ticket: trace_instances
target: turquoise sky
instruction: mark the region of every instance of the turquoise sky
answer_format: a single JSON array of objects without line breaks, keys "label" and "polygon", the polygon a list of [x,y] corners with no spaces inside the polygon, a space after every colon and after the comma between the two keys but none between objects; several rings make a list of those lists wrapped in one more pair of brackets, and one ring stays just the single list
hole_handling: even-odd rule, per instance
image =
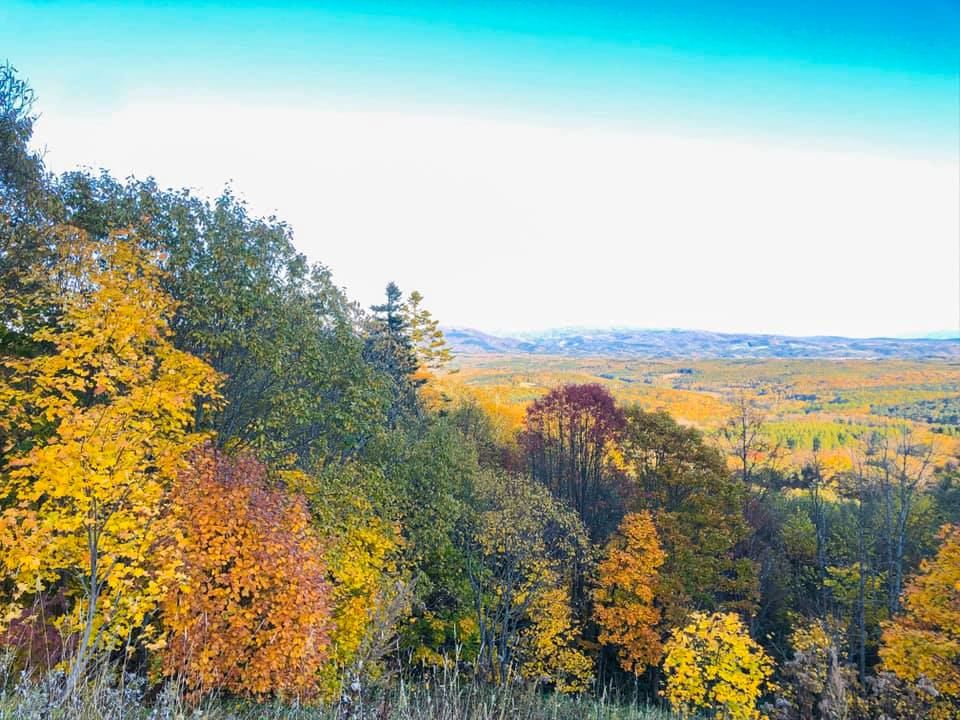
[{"label": "turquoise sky", "polygon": [[444,324],[505,331],[574,325],[664,327],[793,334],[904,335],[960,329],[960,7],[958,0],[666,2],[451,0],[256,3],[0,2],[0,60],[12,61],[39,93],[36,142],[56,172],[79,166],[105,167],[118,177],[154,175],[161,184],[217,194],[229,180],[257,213],[275,213],[291,223],[299,249],[332,267],[336,279],[364,306],[377,302],[388,279],[420,292]]},{"label": "turquoise sky", "polygon": [[84,107],[109,109],[131,97],[174,89],[182,93],[254,98],[264,96],[366,106],[417,107],[505,116],[532,116],[560,123],[606,123],[619,126],[678,127],[701,133],[756,134],[901,146],[937,153],[957,153],[960,4],[954,0],[757,2],[642,2],[498,1],[257,3],[7,2],[0,8],[0,53],[21,67],[43,94]]}]

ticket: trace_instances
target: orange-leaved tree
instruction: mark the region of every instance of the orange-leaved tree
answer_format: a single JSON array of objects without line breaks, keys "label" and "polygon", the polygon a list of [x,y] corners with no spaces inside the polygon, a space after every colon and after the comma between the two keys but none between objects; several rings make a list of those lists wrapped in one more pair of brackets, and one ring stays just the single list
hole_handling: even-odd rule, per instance
[{"label": "orange-leaved tree", "polygon": [[648,511],[626,515],[615,534],[607,544],[605,556],[599,564],[597,586],[594,592],[594,616],[600,628],[599,639],[600,643],[617,645],[620,665],[625,671],[638,675],[649,666],[657,663],[663,653],[657,626],[660,621],[660,613],[653,603],[658,577],[658,570],[665,559],[651,515]]},{"label": "orange-leaved tree", "polygon": [[943,544],[935,557],[922,563],[920,572],[906,588],[903,599],[905,612],[884,625],[880,654],[884,668],[891,671],[904,680],[916,682],[924,678],[934,686],[940,698],[938,711],[945,717],[952,717],[946,710],[960,706],[960,525],[944,526],[942,532]]},{"label": "orange-leaved tree", "polygon": [[79,231],[66,234],[56,276],[46,279],[59,317],[32,336],[44,354],[5,361],[0,372],[0,434],[7,438],[0,475],[3,512],[0,518],[0,567],[14,589],[9,619],[27,602],[55,592],[67,597],[66,610],[56,623],[75,649],[67,690],[76,685],[92,652],[116,648],[133,636],[150,637],[148,622],[176,570],[163,541],[169,534],[165,511],[169,488],[183,466],[185,453],[202,439],[191,431],[197,400],[215,396],[217,375],[206,363],[173,347],[168,323],[176,304],[159,286],[163,275],[156,257],[142,250],[133,239],[119,232],[97,244]]},{"label": "orange-leaved tree", "polygon": [[181,580],[163,603],[166,648],[163,663],[165,674],[183,677],[194,697],[218,688],[244,695],[313,698],[319,693],[318,674],[329,654],[329,591],[321,543],[313,529],[304,499],[268,482],[266,466],[249,456],[230,457],[209,447],[193,455],[190,469],[180,475],[173,494],[173,514],[179,533],[178,551]]}]

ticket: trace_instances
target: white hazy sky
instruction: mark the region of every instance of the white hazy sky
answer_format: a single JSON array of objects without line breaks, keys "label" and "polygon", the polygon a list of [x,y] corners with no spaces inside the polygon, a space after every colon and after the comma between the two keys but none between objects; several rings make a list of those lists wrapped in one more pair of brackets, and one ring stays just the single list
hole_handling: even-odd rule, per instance
[{"label": "white hazy sky", "polygon": [[960,328],[960,167],[955,157],[882,149],[813,148],[770,141],[666,136],[652,132],[524,124],[517,120],[354,110],[338,112],[321,105],[252,105],[185,98],[130,98],[121,107],[106,113],[41,103],[35,140],[47,149],[47,165],[59,171],[81,166],[106,167],[116,175],[155,176],[161,184],[216,194],[228,180],[258,213],[275,212],[294,226],[296,245],[312,259],[326,263],[351,296],[367,306],[378,300],[388,279],[422,292],[441,323],[497,331],[520,331],[571,325],[662,327],[799,334],[898,335]]}]

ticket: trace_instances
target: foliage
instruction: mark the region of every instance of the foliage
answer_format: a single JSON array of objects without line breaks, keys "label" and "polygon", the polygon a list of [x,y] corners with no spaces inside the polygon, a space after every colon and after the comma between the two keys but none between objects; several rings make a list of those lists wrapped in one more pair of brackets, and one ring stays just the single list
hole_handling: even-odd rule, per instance
[{"label": "foliage", "polygon": [[754,610],[757,595],[756,568],[752,561],[738,553],[739,546],[751,532],[744,518],[745,487],[728,472],[722,454],[706,443],[697,430],[680,426],[665,412],[649,413],[633,407],[626,413],[626,426],[621,444],[623,461],[630,476],[638,485],[640,506],[652,512],[666,556],[660,575],[660,599],[664,620],[669,624],[679,623],[690,608]]},{"label": "foliage", "polygon": [[5,220],[4,229],[9,231],[8,223],[12,225],[15,215],[15,207],[25,205],[25,196],[43,182],[42,167],[39,156],[30,152],[28,145],[33,133],[33,125],[36,117],[32,114],[35,94],[29,85],[7,61],[0,65],[0,152],[0,196],[2,203],[0,212]]},{"label": "foliage", "polygon": [[[520,651],[522,658],[519,671],[522,676],[540,683],[552,685],[557,692],[564,693],[584,692],[588,689],[593,678],[593,660],[577,646],[577,639],[580,633],[571,610],[569,590],[561,585],[532,592],[532,600],[529,610],[529,625],[521,632]],[[556,582],[558,578],[547,572],[544,577],[548,582],[552,579]]]},{"label": "foliage", "polygon": [[734,613],[694,613],[686,627],[674,629],[665,647],[664,671],[667,676],[667,684],[663,693],[675,710],[686,716],[704,709],[720,720],[749,720],[763,717],[755,707],[773,671],[772,662],[760,646],[750,638],[740,619]]},{"label": "foliage", "polygon": [[413,291],[404,306],[403,311],[411,340],[420,366],[428,370],[438,370],[451,361],[453,357],[452,353],[439,327],[439,323],[422,304],[424,297],[417,291]]},{"label": "foliage", "polygon": [[659,662],[662,652],[658,628],[660,613],[653,603],[658,581],[658,571],[665,559],[651,515],[648,511],[625,515],[616,533],[607,543],[605,556],[599,564],[597,574],[597,587],[594,592],[594,617],[600,628],[599,642],[617,645],[620,665],[627,672],[638,675],[648,667]]},{"label": "foliage", "polygon": [[554,389],[528,407],[521,443],[526,452],[532,475],[577,511],[594,538],[601,537],[610,521],[609,515],[616,515],[617,507],[611,508],[610,478],[607,465],[608,454],[623,425],[623,416],[609,393],[597,384],[565,385]]},{"label": "foliage", "polygon": [[64,248],[63,271],[75,270],[57,327],[38,330],[33,339],[52,348],[49,354],[5,361],[6,377],[0,379],[0,402],[6,409],[0,430],[20,442],[4,448],[3,505],[0,528],[4,576],[14,581],[13,603],[45,591],[64,591],[70,602],[58,625],[67,636],[80,634],[72,678],[75,682],[90,649],[116,647],[143,629],[176,570],[166,551],[171,532],[165,512],[168,489],[183,465],[184,454],[202,438],[190,432],[197,397],[215,397],[216,375],[205,363],[172,347],[167,321],[176,305],[158,286],[162,275],[153,258],[125,236],[113,235],[109,244],[93,245],[79,232],[74,243]]},{"label": "foliage", "polygon": [[173,515],[177,525],[180,578],[163,603],[163,619],[166,632],[162,671],[183,680],[196,697],[218,689],[257,697],[272,694],[310,699],[318,694],[317,675],[328,656],[330,617],[330,591],[322,558],[323,548],[312,527],[304,500],[268,484],[266,467],[249,456],[232,458],[209,448],[192,456],[190,469],[180,474],[173,496]]},{"label": "foliage", "polygon": [[[960,386],[954,362],[938,360],[682,360],[466,355],[453,361],[439,325],[415,291],[406,299],[393,282],[369,315],[349,300],[323,265],[307,263],[281,219],[256,217],[229,188],[213,201],[139,180],[76,172],[53,177],[32,148],[33,92],[11,66],[0,66],[0,592],[3,654],[28,671],[16,685],[0,681],[0,719],[13,707],[48,716],[163,716],[188,709],[164,704],[185,684],[198,711],[235,716],[449,717],[629,715],[577,696],[590,688],[597,659],[605,693],[655,694],[659,673],[639,674],[662,657],[661,639],[672,630],[665,669],[679,709],[751,718],[771,664],[732,614],[736,610],[773,652],[787,646],[770,710],[779,718],[949,717],[957,704],[955,608],[959,431],[949,424]],[[901,598],[901,587],[936,549],[936,528],[950,523],[939,557],[927,561]],[[616,646],[623,670],[608,676],[605,645]],[[229,696],[224,705],[204,693],[216,688]]]},{"label": "foliage", "polygon": [[917,400],[913,402],[891,405],[871,406],[871,413],[888,416],[899,419],[909,419],[924,423],[950,426],[954,428],[960,428],[960,399],[954,396],[941,398]]},{"label": "foliage", "polygon": [[[398,529],[367,513],[355,513],[339,519],[326,554],[332,588],[333,624],[331,632],[332,660],[324,670],[324,690],[327,694],[339,689],[338,684],[346,672],[356,668],[365,644],[375,630],[390,633],[396,632],[392,627],[375,628],[376,623],[385,619],[377,614],[389,605],[399,591],[397,557],[402,544]],[[376,672],[368,664],[366,672]]]},{"label": "foliage", "polygon": [[418,593],[431,607],[444,596],[458,594],[458,584],[463,582],[462,558],[456,546],[456,536],[464,521],[470,489],[477,471],[476,454],[446,418],[436,418],[413,426],[405,433],[395,433],[388,444],[381,448],[384,470],[394,490],[405,539],[405,554],[408,565],[418,574]]},{"label": "foliage", "polygon": [[49,180],[40,155],[29,147],[36,115],[33,110],[35,95],[31,87],[7,61],[0,66],[0,356],[31,354],[34,350],[31,334],[47,324],[49,309],[46,303],[28,302],[27,298],[35,299],[38,278],[35,270],[40,267],[51,268],[58,259],[50,236],[59,217],[56,199],[49,189]]},{"label": "foliage", "polygon": [[468,573],[483,651],[479,660],[483,669],[498,683],[507,681],[514,666],[519,664],[523,674],[552,684],[563,691],[583,689],[589,677],[589,661],[585,662],[575,645],[577,630],[570,613],[571,566],[574,559],[588,553],[588,542],[580,519],[551,495],[542,485],[522,477],[484,471],[478,476],[475,491],[476,515],[474,531],[465,538]]},{"label": "foliage", "polygon": [[845,653],[842,645],[840,629],[832,622],[821,620],[807,620],[797,619],[789,638],[793,655],[782,667],[781,693],[775,708],[775,717],[779,720],[811,720],[815,718],[838,718],[851,717],[856,705],[856,671],[844,661]]},{"label": "foliage", "polygon": [[884,625],[880,652],[884,667],[905,680],[916,683],[924,678],[934,686],[939,695],[941,708],[960,704],[960,525],[944,526],[942,533],[943,543],[935,558],[922,562],[920,572],[910,583],[904,593],[905,612]]},{"label": "foliage", "polygon": [[311,264],[294,248],[289,227],[275,218],[255,218],[229,190],[210,203],[185,191],[160,190],[153,180],[119,182],[108,176],[73,172],[61,177],[58,188],[71,221],[102,240],[113,227],[135,227],[165,256],[165,288],[179,302],[172,324],[176,346],[203,359],[226,377],[221,391],[226,402],[198,413],[198,427],[214,431],[219,445],[250,450],[266,461],[309,469],[318,464],[341,463],[362,456],[364,449],[381,431],[388,400],[386,379],[363,360],[363,341],[356,335],[357,311],[333,283],[329,269]]},{"label": "foliage", "polygon": [[403,294],[395,283],[391,282],[386,286],[384,303],[372,306],[373,317],[369,320],[365,343],[364,354],[365,359],[390,379],[391,402],[388,413],[388,421],[392,426],[402,417],[417,413],[418,408],[416,390],[425,380],[416,376],[419,365],[418,353],[411,332],[407,307],[403,300]]}]

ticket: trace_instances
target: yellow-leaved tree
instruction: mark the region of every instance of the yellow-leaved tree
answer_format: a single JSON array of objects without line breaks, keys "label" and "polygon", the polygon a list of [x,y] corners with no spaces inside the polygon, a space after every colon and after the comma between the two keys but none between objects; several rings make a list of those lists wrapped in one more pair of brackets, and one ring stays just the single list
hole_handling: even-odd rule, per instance
[{"label": "yellow-leaved tree", "polygon": [[581,692],[588,688],[593,678],[591,658],[582,650],[581,631],[571,605],[571,563],[578,557],[586,557],[590,545],[580,518],[539,483],[523,476],[484,472],[478,476],[474,488],[478,522],[465,550],[467,571],[481,644],[478,666],[494,683],[509,683],[515,670],[528,679],[553,686],[559,692]]},{"label": "yellow-leaved tree", "polygon": [[660,620],[660,613],[653,603],[658,577],[658,570],[665,559],[651,515],[645,511],[626,515],[620,524],[617,532],[607,544],[605,555],[598,568],[597,587],[594,592],[594,615],[600,629],[599,638],[600,643],[617,645],[620,665],[627,672],[639,675],[648,667],[657,663],[663,653],[657,626]]},{"label": "yellow-leaved tree", "polygon": [[562,693],[579,693],[587,690],[593,678],[593,660],[577,646],[575,640],[581,634],[572,612],[569,590],[556,575],[544,568],[544,578],[551,586],[533,594],[529,610],[530,624],[521,634],[520,648],[523,659],[519,669],[521,675],[530,680],[552,683],[555,690]]},{"label": "yellow-leaved tree", "polygon": [[176,304],[160,287],[162,275],[157,258],[141,249],[134,239],[116,232],[106,242],[94,243],[78,230],[61,248],[64,256],[56,279],[60,314],[56,323],[35,333],[33,340],[50,351],[40,356],[5,360],[0,378],[1,435],[20,440],[3,449],[0,531],[0,563],[15,592],[4,616],[14,618],[26,603],[43,594],[61,592],[67,599],[67,610],[55,622],[76,648],[67,687],[72,690],[95,650],[116,648],[138,633],[149,638],[148,622],[175,573],[165,525],[168,489],[182,467],[185,453],[202,438],[191,431],[197,400],[216,396],[217,376],[208,364],[172,346],[168,323]]},{"label": "yellow-leaved tree", "polygon": [[327,555],[333,588],[332,599],[333,603],[332,650],[331,660],[326,667],[323,680],[324,691],[329,695],[339,689],[340,684],[363,674],[375,677],[379,672],[377,661],[394,634],[399,617],[407,614],[409,588],[399,574],[397,560],[401,544],[401,537],[397,528],[371,514],[365,516],[358,513],[342,519],[331,538]]},{"label": "yellow-leaved tree", "polygon": [[750,636],[738,616],[732,613],[718,613],[708,614],[695,612],[686,626],[674,629],[665,647],[666,655],[663,666],[668,681],[663,693],[675,711],[686,717],[705,711],[718,720],[759,720],[764,717],[757,708],[757,702],[773,670],[773,663],[764,651]]},{"label": "yellow-leaved tree", "polygon": [[956,717],[949,712],[960,706],[960,525],[944,526],[941,532],[943,543],[936,556],[922,563],[920,572],[906,588],[903,598],[905,612],[884,624],[880,651],[883,667],[903,679],[914,683],[924,679],[933,685],[939,697],[935,711],[938,717]]},{"label": "yellow-leaved tree", "polygon": [[329,657],[321,670],[319,679],[321,694],[328,699],[336,697],[344,687],[358,681],[377,678],[382,669],[381,657],[392,648],[398,624],[408,613],[413,587],[399,563],[403,542],[400,527],[380,516],[371,497],[378,497],[384,478],[373,469],[358,463],[348,463],[341,466],[332,466],[316,474],[307,474],[297,471],[284,473],[291,489],[303,493],[311,503],[314,521],[325,542],[324,556],[330,588],[330,640]]}]

